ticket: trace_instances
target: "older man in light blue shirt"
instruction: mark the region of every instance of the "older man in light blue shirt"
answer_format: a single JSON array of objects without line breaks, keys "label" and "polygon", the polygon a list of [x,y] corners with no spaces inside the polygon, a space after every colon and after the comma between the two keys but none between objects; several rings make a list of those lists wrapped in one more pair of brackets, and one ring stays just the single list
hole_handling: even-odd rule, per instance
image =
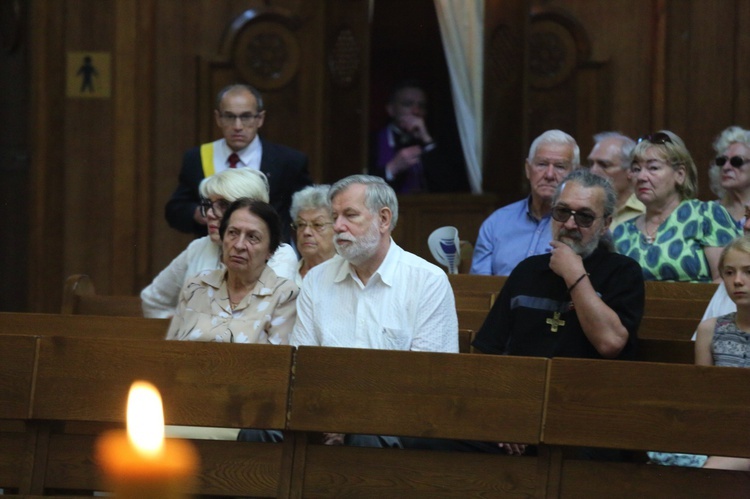
[{"label": "older man in light blue shirt", "polygon": [[530,197],[498,209],[485,220],[481,226],[475,247],[471,270],[471,274],[500,275],[508,275],[519,262],[530,256],[544,253],[550,251],[550,220],[551,202],[555,191],[562,178],[580,165],[580,153],[578,145],[571,136],[559,130],[548,130],[535,139],[530,147],[529,156],[525,163],[525,173],[530,185]]}]

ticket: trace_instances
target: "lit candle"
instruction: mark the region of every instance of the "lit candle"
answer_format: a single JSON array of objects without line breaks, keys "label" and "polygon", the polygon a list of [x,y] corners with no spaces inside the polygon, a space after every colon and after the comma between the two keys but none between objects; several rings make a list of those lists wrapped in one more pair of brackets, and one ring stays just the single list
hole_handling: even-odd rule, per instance
[{"label": "lit candle", "polygon": [[97,443],[97,458],[108,484],[118,499],[168,499],[184,497],[198,466],[198,454],[188,441],[164,438],[164,418],[161,398],[157,389],[151,384],[144,382],[136,382],[131,386],[127,407],[127,431],[118,430],[109,432],[101,436]]}]

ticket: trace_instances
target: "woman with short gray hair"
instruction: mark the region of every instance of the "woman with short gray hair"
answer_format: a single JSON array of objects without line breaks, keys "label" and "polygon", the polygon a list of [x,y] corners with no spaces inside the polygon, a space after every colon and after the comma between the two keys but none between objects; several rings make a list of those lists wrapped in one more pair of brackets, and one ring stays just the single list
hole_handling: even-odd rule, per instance
[{"label": "woman with short gray hair", "polygon": [[331,258],[336,254],[333,239],[334,234],[329,195],[330,185],[312,185],[293,194],[290,212],[294,239],[301,258],[298,263],[295,278],[296,284],[301,287],[303,279],[309,270],[319,264]]}]

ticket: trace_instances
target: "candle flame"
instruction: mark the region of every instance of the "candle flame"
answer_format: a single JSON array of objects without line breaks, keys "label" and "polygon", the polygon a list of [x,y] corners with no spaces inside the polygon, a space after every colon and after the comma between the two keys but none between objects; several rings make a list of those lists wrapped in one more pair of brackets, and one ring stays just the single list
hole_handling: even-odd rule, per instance
[{"label": "candle flame", "polygon": [[129,394],[127,408],[127,433],[134,446],[142,453],[148,455],[156,455],[162,450],[164,442],[164,417],[161,397],[156,387],[149,383],[141,381],[137,381],[132,384]]}]

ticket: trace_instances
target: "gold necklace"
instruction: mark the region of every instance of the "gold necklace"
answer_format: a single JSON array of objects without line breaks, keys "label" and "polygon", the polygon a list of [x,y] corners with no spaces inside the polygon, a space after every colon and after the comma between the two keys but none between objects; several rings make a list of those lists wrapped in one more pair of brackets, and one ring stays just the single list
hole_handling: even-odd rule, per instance
[{"label": "gold necklace", "polygon": [[648,223],[647,223],[644,218],[644,238],[647,243],[647,244],[651,244],[655,241],[658,230],[661,223],[657,224],[652,234],[650,231],[649,233],[648,228]]},{"label": "gold necklace", "polygon": [[228,299],[230,305],[230,309],[233,310],[237,307],[242,300],[242,299],[236,302],[232,301],[232,300],[229,296]]}]

